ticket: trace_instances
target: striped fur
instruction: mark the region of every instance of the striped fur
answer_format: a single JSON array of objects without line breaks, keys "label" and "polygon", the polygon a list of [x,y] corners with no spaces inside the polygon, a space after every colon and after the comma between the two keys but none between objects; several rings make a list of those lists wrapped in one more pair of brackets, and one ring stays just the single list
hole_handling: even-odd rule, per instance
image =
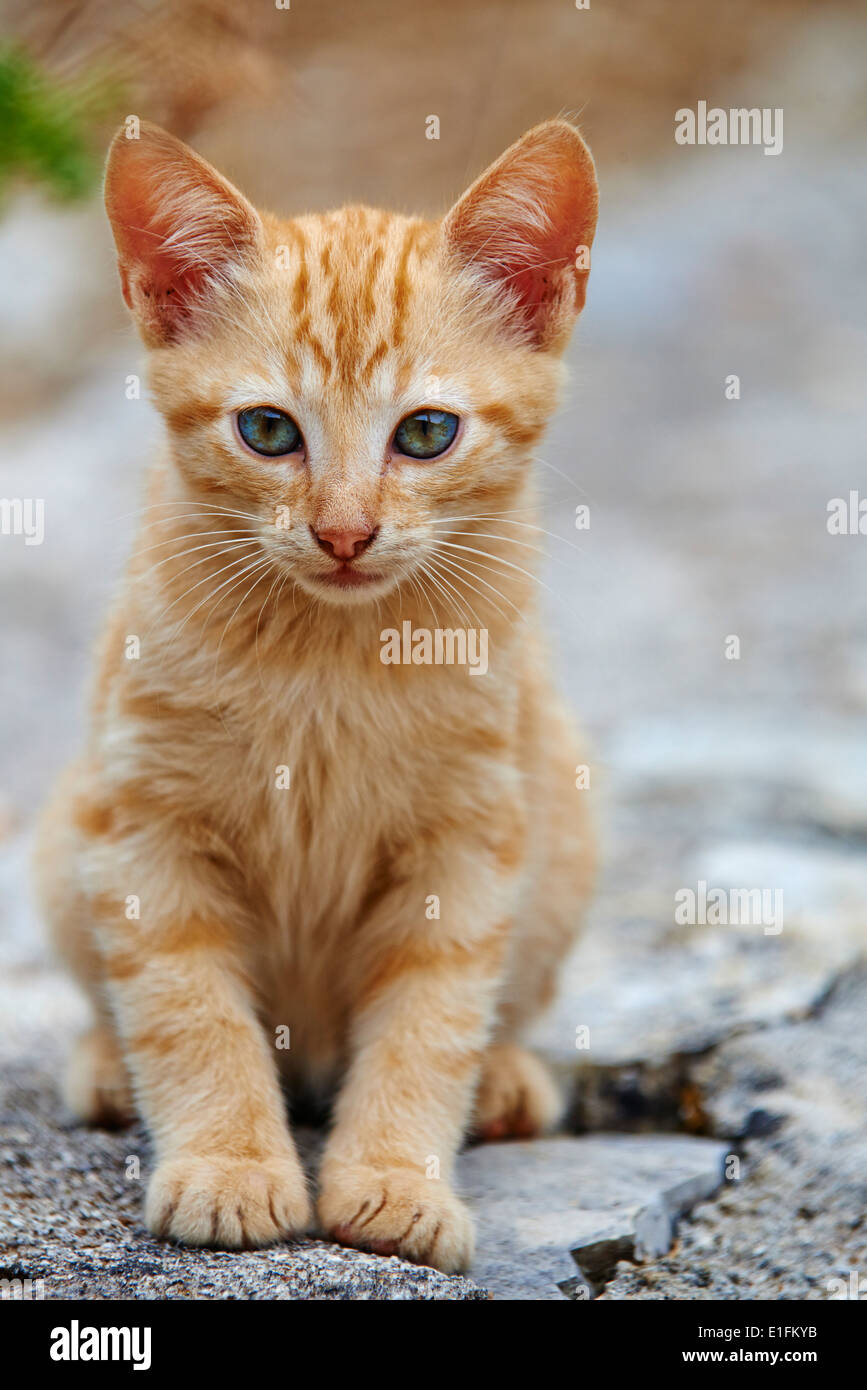
[{"label": "striped fur", "polygon": [[[586,148],[571,127],[555,121],[528,134],[438,223],[357,207],[283,222],[259,213],[199,157],[153,127],[133,149],[119,136],[109,159],[107,193],[125,294],[149,349],[149,383],[166,425],[166,449],[155,463],[134,553],[102,643],[87,745],[45,812],[36,862],[42,903],[60,952],[92,1000],[95,1022],[71,1062],[67,1096],[81,1118],[98,1123],[141,1112],[157,1145],[146,1210],[151,1230],[186,1243],[253,1246],[309,1229],[314,1217],[284,1111],[279,1079],[335,1091],[334,1122],[322,1166],[316,1223],[338,1240],[458,1270],[472,1258],[472,1223],[448,1183],[455,1153],[469,1127],[491,1137],[538,1132],[556,1118],[557,1096],[542,1066],[519,1046],[520,1033],[549,999],[589,890],[593,857],[574,777],[574,737],[549,681],[533,596],[534,510],[532,456],[562,384],[559,356],[585,291],[570,248],[593,240],[595,181]],[[477,626],[488,629],[490,672],[474,680],[459,666],[382,665],[379,634],[409,619],[415,628]],[[303,461],[254,457],[233,431],[234,412],[257,403],[278,406],[297,419],[307,444]],[[459,414],[462,432],[447,455],[424,465],[395,455],[388,442],[402,416],[425,405]],[[379,576],[363,589],[327,590],[322,577],[333,564],[310,530],[379,528],[358,566]]]}]

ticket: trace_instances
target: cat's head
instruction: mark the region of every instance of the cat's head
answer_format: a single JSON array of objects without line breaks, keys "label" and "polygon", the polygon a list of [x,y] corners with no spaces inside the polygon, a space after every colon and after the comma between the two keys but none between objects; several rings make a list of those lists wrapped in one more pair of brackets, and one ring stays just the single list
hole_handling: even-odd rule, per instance
[{"label": "cat's head", "polygon": [[452,564],[476,564],[448,539],[475,518],[507,514],[522,497],[534,447],[556,402],[561,354],[584,300],[598,207],[593,161],[580,135],[558,119],[532,129],[481,176],[441,221],[425,221],[359,207],[284,221],[259,212],[209,164],[161,129],[143,124],[138,139],[117,135],[107,163],[106,202],[116,242],[124,296],[151,355],[150,381],[169,432],[172,457],[186,496],[240,512],[267,556],[315,597],[343,604],[377,599],[448,555]]}]

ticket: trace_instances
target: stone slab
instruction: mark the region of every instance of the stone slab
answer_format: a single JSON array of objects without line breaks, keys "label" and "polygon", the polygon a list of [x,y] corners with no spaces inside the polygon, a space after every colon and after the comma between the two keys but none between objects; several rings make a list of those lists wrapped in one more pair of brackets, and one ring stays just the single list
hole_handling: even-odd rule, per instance
[{"label": "stone slab", "polygon": [[668,1252],[679,1216],[720,1187],[726,1147],[715,1141],[680,1135],[620,1135],[562,1136],[538,1141],[479,1146],[461,1156],[458,1171],[460,1190],[469,1197],[477,1219],[477,1255],[472,1275],[496,1297],[514,1300],[554,1300],[564,1297],[590,1297],[622,1258],[639,1260]]}]

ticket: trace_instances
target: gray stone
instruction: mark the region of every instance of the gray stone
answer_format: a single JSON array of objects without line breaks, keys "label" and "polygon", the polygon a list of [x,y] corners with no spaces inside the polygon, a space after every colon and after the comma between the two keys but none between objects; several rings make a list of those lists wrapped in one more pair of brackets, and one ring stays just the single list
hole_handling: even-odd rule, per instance
[{"label": "gray stone", "polygon": [[680,1135],[647,1136],[601,1135],[575,1138],[570,1136],[473,1148],[461,1157],[458,1169],[459,1187],[470,1199],[477,1221],[477,1253],[472,1275],[498,1298],[552,1300],[563,1296],[588,1297],[611,1274],[619,1258],[644,1259],[668,1252],[676,1222],[694,1203],[711,1195],[720,1185],[726,1146],[717,1142]]},{"label": "gray stone", "polygon": [[[582,1296],[583,1276],[569,1250],[584,1252],[595,1282],[611,1267],[613,1250],[625,1256],[668,1249],[675,1217],[717,1184],[719,1173],[718,1145],[679,1137],[556,1138],[540,1142],[480,1146],[459,1156],[457,1179],[478,1217],[478,1257],[469,1282],[313,1241],[247,1254],[179,1251],[153,1240],[141,1226],[141,1198],[150,1153],[140,1126],[120,1135],[65,1126],[55,1083],[65,1047],[86,1016],[78,991],[48,958],[26,885],[27,842],[17,837],[0,853],[0,903],[5,911],[0,943],[0,1011],[7,1024],[0,1032],[0,1051],[6,1072],[0,1164],[0,1259],[28,1277],[45,1279],[49,1297],[480,1298],[479,1284],[490,1287],[495,1297],[552,1299]],[[309,1169],[315,1168],[321,1136],[303,1129],[296,1135]],[[127,1157],[139,1156],[143,1178],[129,1181],[125,1175]]]},{"label": "gray stone", "polygon": [[696,1077],[714,1126],[736,1136],[737,1165],[730,1164],[729,1181],[718,1201],[700,1203],[680,1226],[676,1247],[651,1265],[623,1264],[602,1296],[607,1299],[817,1299],[863,1297],[867,1290],[867,1179],[867,1029],[867,966],[846,972],[813,1017],[730,1038],[698,1063]]},{"label": "gray stone", "polygon": [[[460,1155],[456,1179],[477,1220],[477,1256],[469,1279],[449,1278],[434,1271],[310,1240],[257,1252],[184,1251],[153,1239],[141,1225],[141,1203],[151,1152],[141,1125],[119,1134],[61,1125],[62,1113],[53,1082],[54,1065],[13,1065],[6,1074],[0,1111],[0,1262],[10,1277],[43,1281],[46,1298],[475,1299],[486,1297],[548,1300],[589,1296],[607,1279],[619,1258],[646,1259],[668,1251],[678,1216],[719,1186],[724,1145],[682,1136],[564,1136],[536,1142],[479,1146]],[[299,1148],[309,1171],[314,1172],[323,1136],[317,1131],[298,1129]]]},{"label": "gray stone", "polygon": [[[567,965],[558,1001],[531,1037],[569,1080],[581,1069],[616,1071],[635,1065],[651,1070],[685,1054],[702,1052],[733,1033],[810,1013],[838,975],[856,961],[867,943],[867,861],[851,853],[809,845],[795,846],[768,839],[722,842],[695,849],[665,893],[651,886],[630,909],[629,894],[610,893]],[[755,888],[782,891],[782,931],[770,925],[678,925],[674,919],[676,890],[696,887],[699,881],[724,889]],[[589,1030],[589,1049],[583,1046],[582,1028]]]},{"label": "gray stone", "polygon": [[[140,1125],[118,1134],[59,1126],[61,1110],[53,1082],[54,1067],[42,1060],[38,1068],[28,1064],[7,1069],[0,1099],[0,1262],[3,1277],[40,1281],[45,1298],[123,1299],[364,1300],[483,1300],[487,1294],[468,1279],[454,1278],[392,1258],[381,1258],[312,1239],[253,1252],[186,1250],[153,1239],[141,1224],[141,1204],[149,1163],[149,1147]],[[129,1178],[131,1158],[139,1159],[140,1178]],[[301,1138],[307,1153],[317,1145],[303,1132]]]}]

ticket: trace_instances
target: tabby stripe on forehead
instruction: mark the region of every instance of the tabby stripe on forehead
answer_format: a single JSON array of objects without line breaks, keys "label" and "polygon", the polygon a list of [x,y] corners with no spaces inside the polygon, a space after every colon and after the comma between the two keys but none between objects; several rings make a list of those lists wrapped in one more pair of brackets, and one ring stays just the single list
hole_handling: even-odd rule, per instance
[{"label": "tabby stripe on forehead", "polygon": [[[329,255],[328,270],[331,280],[326,306],[327,313],[334,327],[334,339],[333,343],[334,363],[329,362],[328,375],[335,365],[339,378],[344,381],[350,378],[344,358],[348,324],[354,321],[351,304],[345,291],[347,287],[337,267],[332,268]],[[343,248],[344,258],[348,258],[352,263],[352,244],[356,237],[355,228],[358,220],[353,210],[347,210],[347,225],[344,229],[345,241]],[[352,345],[348,345],[348,355],[352,357]]]},{"label": "tabby stripe on forehead", "polygon": [[[310,348],[317,363],[326,379],[330,378],[332,367],[332,363],[319,338],[312,330],[310,313],[306,312],[300,322],[296,331],[298,341],[306,343]],[[297,370],[297,359],[294,364]]]},{"label": "tabby stripe on forehead", "polygon": [[400,346],[404,338],[404,327],[403,320],[405,316],[409,298],[409,284],[408,265],[410,256],[422,230],[422,223],[411,223],[405,234],[395,279],[393,297],[393,313],[392,340],[395,347]]},{"label": "tabby stripe on forehead", "polygon": [[332,279],[326,305],[327,311],[336,324],[339,320],[341,308],[340,301],[340,290],[341,286],[339,274],[335,274]]},{"label": "tabby stripe on forehead", "polygon": [[379,244],[374,250],[368,265],[364,290],[362,314],[365,321],[369,323],[374,317],[376,306],[374,289],[384,257],[384,248]]},{"label": "tabby stripe on forehead", "polygon": [[309,275],[307,263],[307,241],[302,229],[295,224],[289,223],[288,230],[297,250],[299,259],[299,268],[297,273],[293,290],[293,312],[300,315],[306,306],[309,292]]},{"label": "tabby stripe on forehead", "polygon": [[180,433],[187,432],[199,427],[213,423],[221,414],[221,407],[205,401],[186,401],[181,404],[168,410],[167,415],[168,422],[170,427]]},{"label": "tabby stripe on forehead", "polygon": [[339,358],[341,379],[348,383],[359,376],[362,381],[368,380],[374,366],[387,353],[387,344],[381,342],[371,353],[366,364],[359,373],[359,359],[364,345],[361,337],[364,328],[373,323],[376,313],[375,287],[384,259],[384,247],[376,244],[367,263],[359,313],[358,305],[346,305],[344,317],[341,321],[335,343],[335,350]]},{"label": "tabby stripe on forehead", "polygon": [[382,360],[387,356],[389,348],[387,343],[383,338],[373,350],[359,373],[359,380],[364,384],[368,383],[375,369]]},{"label": "tabby stripe on forehead", "polygon": [[500,402],[478,408],[478,413],[481,418],[501,431],[509,441],[517,445],[524,445],[538,437],[543,427],[543,422],[532,422],[528,424],[520,419],[509,407]]},{"label": "tabby stripe on forehead", "polygon": [[[338,267],[334,273],[327,303],[328,312],[334,321],[339,340],[346,334],[345,323],[350,319],[354,324],[357,313],[357,299],[346,275],[341,275]],[[362,231],[365,225],[362,210],[358,208],[349,208],[344,211],[342,231],[341,264],[353,267],[357,261]],[[339,357],[339,341],[334,346]]]}]

